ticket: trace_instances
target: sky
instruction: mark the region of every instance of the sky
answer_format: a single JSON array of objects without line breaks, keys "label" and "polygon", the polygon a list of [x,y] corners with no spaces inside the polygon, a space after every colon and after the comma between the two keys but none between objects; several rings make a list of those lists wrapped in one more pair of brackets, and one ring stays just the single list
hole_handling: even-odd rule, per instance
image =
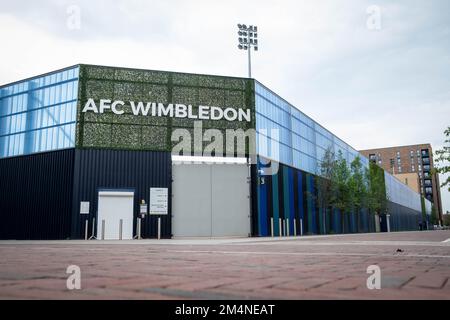
[{"label": "sky", "polygon": [[[252,76],[271,89],[358,150],[399,145],[430,143],[434,150],[441,148],[444,140],[443,132],[450,122],[450,0],[406,0],[402,1],[362,0],[269,1],[153,0],[84,0],[80,1],[50,0],[31,1],[19,0],[0,0],[0,33],[2,41],[0,65],[0,85],[79,63],[247,77],[247,53],[237,49],[237,24],[257,25],[259,30],[259,52],[252,52]],[[450,211],[450,193],[442,187],[443,208]]]}]

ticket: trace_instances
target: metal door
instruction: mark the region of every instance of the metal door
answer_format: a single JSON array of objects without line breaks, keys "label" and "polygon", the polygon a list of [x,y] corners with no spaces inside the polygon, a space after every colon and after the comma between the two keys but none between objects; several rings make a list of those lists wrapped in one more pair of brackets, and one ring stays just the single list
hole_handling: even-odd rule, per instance
[{"label": "metal door", "polygon": [[134,192],[130,191],[107,191],[99,191],[98,198],[97,234],[97,239],[102,239],[102,235],[104,232],[104,240],[117,240],[121,238],[124,239],[133,239],[133,214]]},{"label": "metal door", "polygon": [[249,172],[247,164],[174,164],[172,171],[173,178],[172,193],[172,233],[174,237],[226,237],[230,236],[245,237],[250,236],[250,221]]}]

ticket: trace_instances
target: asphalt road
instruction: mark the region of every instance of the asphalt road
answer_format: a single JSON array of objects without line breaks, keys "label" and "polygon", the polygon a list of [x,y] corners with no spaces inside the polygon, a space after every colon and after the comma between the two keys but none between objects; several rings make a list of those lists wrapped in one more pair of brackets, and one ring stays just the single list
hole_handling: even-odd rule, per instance
[{"label": "asphalt road", "polygon": [[[0,241],[0,299],[450,299],[450,231],[425,231],[421,232],[411,232],[275,238],[155,240],[113,241]],[[71,265],[79,266],[81,289],[68,290],[66,269]],[[367,280],[370,275],[366,269],[374,264],[380,268],[380,289],[368,289]]]}]

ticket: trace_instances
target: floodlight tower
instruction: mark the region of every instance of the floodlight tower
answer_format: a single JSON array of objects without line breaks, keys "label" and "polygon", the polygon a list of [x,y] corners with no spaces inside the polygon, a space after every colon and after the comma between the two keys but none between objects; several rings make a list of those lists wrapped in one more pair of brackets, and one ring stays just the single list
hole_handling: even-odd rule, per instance
[{"label": "floodlight tower", "polygon": [[253,26],[251,25],[247,27],[245,24],[238,24],[238,33],[239,37],[238,40],[239,42],[238,47],[240,50],[244,50],[248,51],[248,77],[251,78],[251,48],[255,49],[253,50],[258,51],[258,30],[257,26]]}]

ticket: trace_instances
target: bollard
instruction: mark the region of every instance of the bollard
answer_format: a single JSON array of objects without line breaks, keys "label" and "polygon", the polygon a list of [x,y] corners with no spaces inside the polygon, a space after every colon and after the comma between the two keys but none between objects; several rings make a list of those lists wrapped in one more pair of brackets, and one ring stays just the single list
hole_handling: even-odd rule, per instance
[{"label": "bollard", "polygon": [[295,217],[293,221],[294,225],[294,236],[297,236],[297,234],[296,221]]},{"label": "bollard", "polygon": [[122,240],[122,233],[123,221],[124,220],[120,219],[119,224],[119,240]]},{"label": "bollard", "polygon": [[286,227],[285,219],[282,219],[282,232],[283,234],[281,235],[285,236],[286,235],[286,231],[285,227]]},{"label": "bollard", "polygon": [[302,219],[300,219],[300,235],[303,236],[303,228]]},{"label": "bollard", "polygon": [[282,234],[282,220],[283,219],[279,218],[279,235],[281,238]]},{"label": "bollard", "polygon": [[88,221],[86,218],[85,225],[85,240],[88,240]]},{"label": "bollard", "polygon": [[162,218],[158,217],[158,240],[160,240],[161,236],[161,219]]},{"label": "bollard", "polygon": [[273,217],[271,217],[271,237],[274,237],[274,230]]},{"label": "bollard", "polygon": [[95,234],[95,218],[93,218],[92,227],[92,231],[91,235],[88,240],[96,239]]},{"label": "bollard", "polygon": [[137,223],[137,233],[139,234],[137,234],[139,241],[141,238],[141,218],[138,218]]},{"label": "bollard", "polygon": [[287,236],[290,236],[290,228],[288,227],[290,227],[289,223],[289,219],[287,219],[286,228],[287,229],[286,232]]},{"label": "bollard", "polygon": [[101,238],[101,240],[104,240],[105,238],[105,221],[103,218],[102,223]]}]

